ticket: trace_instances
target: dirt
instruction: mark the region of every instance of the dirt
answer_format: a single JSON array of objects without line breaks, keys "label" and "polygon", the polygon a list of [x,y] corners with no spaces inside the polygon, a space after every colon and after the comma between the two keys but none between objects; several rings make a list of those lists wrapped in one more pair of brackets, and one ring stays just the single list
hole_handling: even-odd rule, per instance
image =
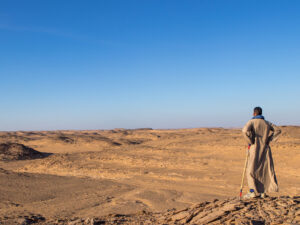
[{"label": "dirt", "polygon": [[[112,224],[117,223],[124,224],[173,224],[196,223],[247,224],[299,224],[300,175],[299,175],[300,127],[288,126],[281,128],[283,132],[278,142],[271,144],[276,173],[280,189],[278,193],[271,193],[269,198],[243,202],[237,201],[247,147],[239,129],[207,128],[168,130],[139,129],[133,130],[120,129],[110,130],[60,131],[0,132],[0,143],[14,143],[9,145],[1,145],[0,176],[0,220],[2,224]],[[245,182],[244,194],[248,191]]]}]

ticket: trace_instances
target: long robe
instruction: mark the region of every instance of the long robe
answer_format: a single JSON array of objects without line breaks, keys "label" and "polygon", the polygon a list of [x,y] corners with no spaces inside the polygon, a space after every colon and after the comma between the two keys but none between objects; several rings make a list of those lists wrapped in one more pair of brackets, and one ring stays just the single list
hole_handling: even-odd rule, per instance
[{"label": "long robe", "polygon": [[270,146],[269,145],[271,141],[276,141],[278,137],[281,132],[281,130],[273,124],[263,119],[251,119],[247,123],[242,130],[242,132],[248,144],[252,144],[248,152],[249,155],[246,173],[249,188],[254,190],[256,193],[277,192],[278,190],[278,185],[274,168],[274,165]]}]

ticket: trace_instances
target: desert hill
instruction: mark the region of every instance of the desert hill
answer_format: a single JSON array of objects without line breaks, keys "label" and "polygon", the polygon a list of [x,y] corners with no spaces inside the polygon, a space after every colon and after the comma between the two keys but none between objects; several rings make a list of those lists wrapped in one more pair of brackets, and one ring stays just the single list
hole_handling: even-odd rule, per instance
[{"label": "desert hill", "polygon": [[4,143],[0,144],[0,160],[16,160],[33,159],[45,157],[49,154],[39,152],[33,149],[22,144],[14,143]]}]

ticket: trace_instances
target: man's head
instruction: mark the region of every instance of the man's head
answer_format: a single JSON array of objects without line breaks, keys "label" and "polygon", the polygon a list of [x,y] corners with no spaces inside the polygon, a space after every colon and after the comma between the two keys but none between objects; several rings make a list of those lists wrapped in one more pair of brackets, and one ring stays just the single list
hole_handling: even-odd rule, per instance
[{"label": "man's head", "polygon": [[255,107],[253,113],[254,116],[262,115],[262,108],[260,107]]}]

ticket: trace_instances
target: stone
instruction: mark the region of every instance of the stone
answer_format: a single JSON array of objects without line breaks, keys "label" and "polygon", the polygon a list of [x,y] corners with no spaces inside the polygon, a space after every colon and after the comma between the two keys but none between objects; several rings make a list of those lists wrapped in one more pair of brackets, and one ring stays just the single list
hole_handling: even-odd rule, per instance
[{"label": "stone", "polygon": [[172,220],[174,221],[181,220],[189,216],[190,214],[190,213],[186,211],[182,211],[184,212],[181,212],[172,216]]}]

